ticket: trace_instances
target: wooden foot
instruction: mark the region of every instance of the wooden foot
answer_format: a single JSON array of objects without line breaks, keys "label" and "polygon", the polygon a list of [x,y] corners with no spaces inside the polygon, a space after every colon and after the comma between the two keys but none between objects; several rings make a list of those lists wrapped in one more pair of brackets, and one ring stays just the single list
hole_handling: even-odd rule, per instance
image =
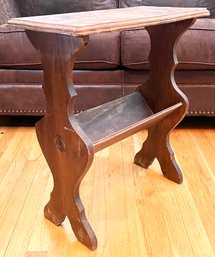
[{"label": "wooden foot", "polygon": [[167,143],[163,143],[165,144],[161,145],[162,151],[162,153],[158,154],[158,157],[157,157],[161,167],[161,169],[165,177],[172,181],[177,182],[175,183],[181,184],[183,181],[183,176],[181,171],[175,159],[174,154],[170,146],[169,142]]},{"label": "wooden foot", "polygon": [[67,198],[72,200],[68,202],[68,204],[66,212],[69,219],[71,225],[73,229],[74,233],[79,241],[86,246],[91,250],[95,250],[97,247],[97,239],[86,217],[84,208],[81,202],[79,195],[78,188],[77,188],[74,196],[74,190],[72,193],[71,187],[69,187],[67,192],[68,194]]},{"label": "wooden foot", "polygon": [[174,155],[169,142],[169,136],[172,130],[181,120],[187,112],[188,108],[188,100],[185,96],[179,89],[176,84],[174,77],[174,71],[177,63],[177,59],[175,50],[177,41],[181,36],[192,24],[195,20],[193,19],[184,21],[156,26],[146,28],[150,36],[151,42],[151,50],[149,58],[150,68],[150,76],[146,83],[139,87],[138,90],[144,97],[154,113],[156,113],[177,103],[182,103],[181,107],[176,110],[162,120],[162,121],[148,129],[148,136],[141,149],[136,155],[134,161],[136,164],[146,168],[152,163],[155,158],[157,158],[160,164],[164,176],[177,183],[181,183],[183,179],[180,169],[175,160]]},{"label": "wooden foot", "polygon": [[[134,161],[135,164],[144,168],[148,168],[153,162],[156,156],[155,155],[154,149],[152,149],[153,147],[152,141],[148,139],[147,140],[143,143],[142,148],[135,156]],[[150,134],[148,134],[148,138],[150,137]]]},{"label": "wooden foot", "polygon": [[176,162],[173,151],[172,150],[169,141],[169,135],[165,134],[158,125],[154,125],[156,126],[150,127],[148,132],[148,136],[146,140],[143,144],[142,148],[136,155],[134,160],[135,164],[136,164],[144,168],[148,168],[148,166],[152,163],[155,158],[157,158],[160,164],[161,168],[162,171],[165,177],[179,184],[183,182],[183,177],[180,169]]},{"label": "wooden foot", "polygon": [[79,188],[81,182],[92,163],[94,154],[92,143],[90,141],[79,126],[74,116],[74,98],[76,95],[72,80],[72,70],[74,63],[76,57],[88,42],[88,38],[75,38],[68,36],[28,31],[27,35],[36,48],[40,50],[41,54],[44,72],[44,78],[43,87],[47,101],[47,112],[43,118],[37,123],[36,128],[37,135],[41,148],[53,175],[54,185],[50,200],[46,206],[44,211],[45,217],[55,224],[60,225],[64,220],[66,216],[68,217],[72,228],[78,240],[91,250],[95,250],[97,246],[97,239],[86,217],[84,209],[79,194]]},{"label": "wooden foot", "polygon": [[63,207],[61,203],[61,199],[59,199],[59,197],[60,195],[53,196],[55,193],[55,189],[53,189],[50,200],[49,201],[45,207],[44,210],[44,216],[53,223],[58,226],[65,220],[66,216],[63,211]]}]

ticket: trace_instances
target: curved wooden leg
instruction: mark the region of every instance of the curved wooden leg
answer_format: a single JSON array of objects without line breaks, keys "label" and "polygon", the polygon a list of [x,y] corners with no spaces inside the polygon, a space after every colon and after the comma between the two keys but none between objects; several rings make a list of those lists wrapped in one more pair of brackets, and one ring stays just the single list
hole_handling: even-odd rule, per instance
[{"label": "curved wooden leg", "polygon": [[41,53],[44,72],[44,78],[43,87],[47,101],[47,112],[43,119],[38,122],[36,126],[37,137],[45,157],[53,175],[54,185],[50,200],[44,209],[45,217],[55,224],[58,225],[62,223],[66,216],[68,217],[74,232],[78,240],[91,250],[95,250],[97,246],[97,239],[86,217],[84,209],[79,194],[79,188],[81,182],[92,163],[94,155],[93,147],[91,142],[78,125],[74,115],[74,98],[76,94],[72,81],[72,70],[76,56],[84,47],[88,43],[88,38],[76,38],[48,33],[34,32],[28,32],[27,34],[32,43],[39,49]]},{"label": "curved wooden leg", "polygon": [[73,231],[79,241],[92,250],[95,250],[97,246],[97,239],[86,217],[84,208],[81,201],[79,193],[79,187],[81,182],[89,167],[88,158],[89,153],[87,147],[75,132],[67,129],[62,129],[61,134],[59,131],[57,136],[50,129],[50,124],[52,123],[51,116],[40,121],[37,125],[37,135],[42,149],[52,173],[54,181],[54,187],[49,201],[45,208],[45,217],[58,226],[64,219],[66,215],[69,219]]},{"label": "curved wooden leg", "polygon": [[149,130],[147,139],[143,144],[141,150],[136,154],[134,159],[134,163],[144,168],[148,168],[153,162],[156,156],[155,157],[155,152],[153,148],[154,148],[153,141],[154,140],[153,133],[149,133],[151,132]]},{"label": "curved wooden leg", "polygon": [[174,153],[170,145],[169,140],[169,136],[167,135],[161,140],[160,147],[159,151],[157,155],[157,158],[160,164],[161,168],[162,171],[165,177],[179,184],[181,184],[183,181],[183,176],[181,171],[175,159]]},{"label": "curved wooden leg", "polygon": [[138,165],[144,168],[148,168],[149,164],[150,166],[156,157],[160,163],[161,169],[165,177],[179,184],[183,182],[183,177],[180,169],[175,159],[173,150],[172,149],[170,145],[169,138],[169,133],[163,131],[161,134],[160,132],[163,128],[158,125],[157,127],[156,125],[148,129],[148,136],[146,140],[143,144],[142,149],[136,154],[134,162]]},{"label": "curved wooden leg", "polygon": [[174,77],[174,71],[177,63],[177,59],[175,50],[177,41],[194,21],[194,19],[182,21],[179,22],[154,26],[147,28],[151,41],[151,50],[149,58],[150,68],[150,76],[146,83],[138,88],[139,91],[147,101],[154,113],[158,112],[177,103],[182,103],[181,107],[157,124],[154,125],[148,129],[148,136],[141,149],[136,155],[134,161],[136,164],[146,168],[152,163],[155,158],[157,158],[160,164],[164,176],[177,183],[182,183],[183,178],[180,169],[175,160],[173,151],[172,151],[169,140],[169,136],[172,130],[181,120],[186,114],[188,107],[188,101],[186,97],[179,89],[176,84]]}]

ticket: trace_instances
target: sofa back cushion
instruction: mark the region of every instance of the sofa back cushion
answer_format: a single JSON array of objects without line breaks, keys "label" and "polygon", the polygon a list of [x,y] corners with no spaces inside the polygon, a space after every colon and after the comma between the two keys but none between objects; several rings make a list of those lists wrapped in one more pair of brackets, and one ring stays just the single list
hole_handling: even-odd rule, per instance
[{"label": "sofa back cushion", "polygon": [[206,7],[211,13],[211,17],[215,17],[215,0],[119,0],[119,7],[123,8],[125,7],[144,6],[160,6],[179,7]]},{"label": "sofa back cushion", "polygon": [[165,6],[178,7],[182,6],[185,7],[189,7],[198,6],[199,4],[199,0],[173,0],[175,1],[167,0],[120,0],[120,7],[125,7],[140,6],[144,5],[145,6]]},{"label": "sofa back cushion", "polygon": [[66,13],[71,12],[88,11],[93,10],[106,9],[117,8],[118,6],[118,0],[16,0],[20,10],[22,16],[46,15],[51,14]]},{"label": "sofa back cushion", "polygon": [[[41,62],[41,57],[39,51],[35,49],[28,39],[24,29],[18,29],[6,24],[1,26],[0,35],[0,68],[7,69],[17,69],[21,70],[30,69],[42,69]],[[116,32],[109,33],[102,33],[91,35],[89,45],[77,59],[75,65],[75,69],[97,70],[116,69],[120,64],[120,32]]]},{"label": "sofa back cushion", "polygon": [[10,0],[4,1],[6,0],[0,0],[0,25],[5,23],[11,18],[15,17],[20,16],[20,13],[16,3],[15,0]]},{"label": "sofa back cushion", "polygon": [[[215,44],[214,46],[215,38],[215,19],[198,19],[192,27],[184,33],[178,42],[176,47],[176,51],[179,63],[176,69],[187,70],[215,70]],[[150,39],[148,34],[145,29],[134,29],[130,30],[125,30],[121,32],[121,65],[129,69],[138,70],[136,69],[148,70],[149,68],[148,58],[150,51]]]}]

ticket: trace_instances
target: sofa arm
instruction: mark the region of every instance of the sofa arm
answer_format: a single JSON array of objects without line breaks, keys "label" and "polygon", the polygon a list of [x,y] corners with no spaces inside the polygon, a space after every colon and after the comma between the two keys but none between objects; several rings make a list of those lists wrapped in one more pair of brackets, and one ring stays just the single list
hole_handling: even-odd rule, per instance
[{"label": "sofa arm", "polygon": [[14,17],[19,17],[20,15],[20,13],[15,1],[13,0],[0,0],[0,25],[3,24],[4,24],[10,19]]}]

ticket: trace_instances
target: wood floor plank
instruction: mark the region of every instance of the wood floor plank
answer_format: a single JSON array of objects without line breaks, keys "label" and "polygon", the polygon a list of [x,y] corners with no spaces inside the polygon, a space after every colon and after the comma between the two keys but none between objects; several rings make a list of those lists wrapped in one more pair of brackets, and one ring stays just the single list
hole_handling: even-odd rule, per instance
[{"label": "wood floor plank", "polygon": [[[214,154],[215,152],[215,144],[213,145],[214,142],[211,134],[211,139],[209,140],[206,135],[206,131],[201,130],[193,131],[189,130],[190,135],[194,141],[197,149],[198,149],[201,159],[207,169],[207,173],[201,174],[203,175],[207,175],[208,173],[209,178],[208,180],[206,176],[205,179],[207,179],[207,184],[210,189],[214,188],[212,187],[214,186],[210,185],[210,182],[214,184],[215,182],[215,160],[213,152]],[[212,190],[211,195],[211,196],[215,201],[215,190]],[[214,132],[214,141],[215,139],[215,130]]]},{"label": "wood floor plank", "polygon": [[206,130],[202,130],[203,133],[207,138],[211,145],[212,145],[213,149],[215,149],[215,129],[208,129]]},{"label": "wood floor plank", "polygon": [[108,177],[107,200],[107,220],[110,239],[109,240],[109,256],[119,256],[123,252],[124,257],[130,256],[129,233],[128,234],[129,229],[127,219],[127,214],[125,192],[125,186],[123,182],[123,175],[122,152],[122,148],[121,143],[113,145],[109,149],[109,162]]},{"label": "wood floor plank", "polygon": [[92,252],[78,242],[71,229],[68,219],[59,227],[54,225],[43,217],[43,209],[48,199],[53,186],[51,174],[39,147],[33,127],[2,127],[0,131],[5,131],[0,137],[0,146],[4,147],[0,152],[0,253],[0,257],[29,257],[33,256],[44,257],[70,257],[110,257],[114,256],[133,257],[215,257],[215,239],[214,235],[215,219],[215,161],[214,157],[215,141],[215,131],[213,126],[196,126],[188,122],[185,127],[181,126],[172,132],[171,141],[176,157],[184,175],[184,183],[180,185],[173,183],[162,176],[158,161],[154,161],[148,170],[134,165],[133,160],[135,154],[140,148],[147,135],[147,131],[141,132],[97,153],[92,166],[82,182],[81,187],[81,197],[85,206],[86,214],[98,238],[98,247],[96,251]]},{"label": "wood floor plank", "polygon": [[[25,139],[26,141],[26,135],[28,135],[29,128],[11,128],[11,132],[13,132],[8,135],[11,136],[10,140],[7,140],[7,136],[6,138],[4,137],[1,138],[2,144],[3,144],[7,147],[3,149],[3,151],[2,155],[0,159],[0,184],[4,178],[5,175],[8,175],[8,168],[12,166],[12,165],[19,164],[19,162],[14,162],[14,159],[17,160],[17,153],[20,149],[21,146],[25,144],[24,142]],[[28,145],[25,145],[24,149],[24,151],[27,146]],[[14,131],[15,133],[15,134],[13,133]],[[16,173],[16,168],[15,171]],[[6,139],[6,143],[5,141]]]},{"label": "wood floor plank", "polygon": [[[215,206],[211,197],[210,192],[214,193],[214,183],[211,183],[212,179],[210,175],[210,171],[205,165],[204,161],[199,153],[199,150],[191,134],[195,133],[188,130],[183,130],[183,133],[179,131],[179,137],[175,145],[177,145],[177,154],[179,162],[184,174],[190,192],[195,203],[197,209],[197,213],[200,217],[202,221],[195,221],[200,226],[202,222],[202,224],[212,247],[214,252],[215,248],[214,233],[215,219],[213,218],[215,214]],[[200,240],[201,243],[197,249],[199,249],[205,242],[205,240]],[[208,252],[206,256],[210,256],[211,251],[209,246]],[[211,190],[208,190],[208,185],[212,186]],[[180,205],[182,214],[184,213],[181,205]],[[200,233],[204,234],[204,230]],[[196,226],[194,223],[194,229]],[[185,146],[189,145],[189,147]]]},{"label": "wood floor plank", "polygon": [[[20,179],[21,174],[23,169],[27,162],[27,159],[34,146],[32,138],[32,132],[28,129],[24,130],[19,133],[17,133],[16,137],[13,137],[11,144],[17,145],[16,148],[16,151],[14,147],[12,147],[14,151],[10,151],[11,147],[9,146],[8,145],[9,151],[7,148],[6,150],[0,161],[1,178],[0,183],[1,187],[0,188],[0,207],[1,205],[0,213],[0,217],[6,205],[7,205],[9,196],[10,196],[11,192],[16,186],[17,180]],[[7,157],[6,154],[10,156],[10,158]],[[20,137],[23,140],[19,141]]]},{"label": "wood floor plank", "polygon": [[[107,222],[108,216],[108,208],[106,200],[108,196],[108,180],[109,162],[108,157],[110,153],[106,151],[101,154],[97,152],[95,161],[89,173],[89,178],[87,182],[88,184],[92,175],[93,181],[93,188],[91,198],[92,196],[92,204],[90,207],[88,204],[88,216],[91,223],[98,239],[98,244],[98,248],[96,252],[89,252],[87,256],[89,257],[100,256],[105,257],[109,257],[109,241],[108,239],[112,237],[109,233],[109,230]],[[101,242],[99,239],[101,237]],[[84,192],[84,187],[83,190]]]},{"label": "wood floor plank", "polygon": [[47,252],[44,252],[41,251],[37,252],[27,252],[25,256],[26,257],[46,257],[47,256]]},{"label": "wood floor plank", "polygon": [[[9,158],[5,156],[5,152],[2,156],[0,160],[0,167],[1,171],[5,167],[7,168],[6,172],[0,184],[0,220],[3,221],[0,227],[0,256],[4,256],[4,252],[5,252],[7,248],[12,235],[15,229],[15,226],[18,221],[24,203],[29,189],[34,178],[36,170],[37,163],[26,160],[30,152],[33,147],[31,139],[32,133],[29,129],[24,129],[18,130],[17,135],[11,143],[14,143],[15,147],[8,146],[10,150],[6,150],[7,154],[12,154]],[[18,138],[22,138],[21,142]],[[10,151],[15,150],[17,151]]]},{"label": "wood floor plank", "polygon": [[7,127],[0,127],[0,158],[2,155],[5,151],[5,150],[10,143],[10,142],[16,133],[17,131],[18,130],[13,128]]},{"label": "wood floor plank", "polygon": [[[145,237],[144,230],[142,227],[142,219],[144,219],[139,212],[139,207],[144,203],[143,199],[142,190],[140,183],[139,175],[138,171],[140,168],[136,165],[133,162],[135,152],[134,145],[134,141],[132,137],[130,137],[122,141],[122,145],[123,153],[122,151],[123,161],[123,177],[126,190],[125,190],[127,213],[127,219],[129,231],[129,243],[130,247],[131,257],[139,256],[140,257],[149,256],[150,251],[149,246],[147,243],[147,234]],[[146,171],[141,171],[144,172]]]},{"label": "wood floor plank", "polygon": [[156,184],[154,182],[154,175],[158,179],[162,181],[162,177],[154,173],[153,165],[151,169],[146,171],[147,175],[141,177],[140,180],[142,191],[142,200],[140,205],[139,203],[139,214],[141,218],[143,233],[146,237],[146,241],[148,246],[149,256],[173,256],[169,239],[167,228],[164,217],[162,214],[162,207],[159,196],[159,193],[156,188]]},{"label": "wood floor plank", "polygon": [[[25,171],[29,173],[35,173],[35,175],[32,182],[27,181],[30,186],[27,194],[18,219],[14,227],[14,230],[12,235],[4,257],[16,256],[16,254],[19,256],[23,256],[27,250],[35,220],[38,214],[38,210],[41,202],[42,197],[44,193],[49,175],[49,170],[44,166],[44,162],[38,162],[38,165],[36,166],[34,161],[28,161],[29,165],[25,167]],[[22,187],[26,189],[25,181],[22,181]],[[16,245],[17,239],[19,240],[19,244]],[[21,189],[17,187],[17,191],[21,191]],[[24,174],[23,175],[24,178]]]},{"label": "wood floor plank", "polygon": [[[50,239],[50,235],[52,231],[53,224],[46,219],[44,217],[44,207],[47,202],[48,202],[50,193],[53,187],[53,180],[49,171],[48,172],[49,178],[47,178],[47,185],[45,185],[45,191],[40,204],[36,218],[34,219],[34,223],[32,229],[30,240],[27,249],[28,252],[46,252],[48,248]],[[45,160],[41,161],[41,166],[43,163],[44,170],[48,168],[45,162]]]}]

